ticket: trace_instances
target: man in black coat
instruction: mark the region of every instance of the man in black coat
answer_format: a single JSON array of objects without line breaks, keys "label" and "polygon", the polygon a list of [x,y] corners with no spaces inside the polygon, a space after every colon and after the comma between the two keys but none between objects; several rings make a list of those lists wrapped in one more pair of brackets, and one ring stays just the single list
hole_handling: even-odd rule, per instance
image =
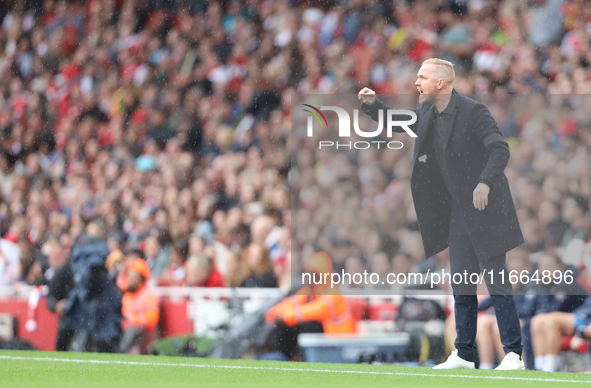
[{"label": "man in black coat", "polygon": [[[411,109],[417,116],[416,122],[408,127],[417,135],[414,150],[411,189],[426,256],[430,257],[450,246],[450,272],[464,274],[486,272],[485,280],[491,295],[506,356],[497,370],[523,369],[521,332],[517,311],[505,265],[505,253],[524,242],[504,169],[509,161],[509,148],[489,111],[482,103],[459,94],[452,86],[455,76],[452,63],[438,59],[427,59],[421,67],[415,83],[420,93],[419,108]],[[473,368],[474,348],[476,332],[477,309],[476,284],[462,281],[453,285],[457,336],[455,344],[456,349],[446,362],[434,367],[438,369]],[[383,123],[387,122],[387,106],[375,97],[375,91],[364,87],[359,93],[363,111],[377,121],[382,117]],[[394,116],[394,120],[407,121],[409,116]],[[403,128],[394,126],[393,131],[404,132]],[[504,285],[499,273],[505,270]]]},{"label": "man in black coat", "polygon": [[46,300],[47,306],[51,311],[57,314],[59,318],[58,323],[58,333],[56,343],[56,351],[67,351],[71,340],[75,332],[69,327],[68,322],[65,316],[65,306],[70,292],[74,286],[74,282],[70,264],[68,261],[57,269],[54,275],[48,283],[48,292]]}]

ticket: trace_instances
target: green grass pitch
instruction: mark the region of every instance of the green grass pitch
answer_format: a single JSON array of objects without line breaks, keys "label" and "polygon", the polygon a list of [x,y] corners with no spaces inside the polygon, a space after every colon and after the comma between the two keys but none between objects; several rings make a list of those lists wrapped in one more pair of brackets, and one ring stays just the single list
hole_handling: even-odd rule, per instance
[{"label": "green grass pitch", "polygon": [[516,371],[506,372],[471,370],[440,371],[429,368],[373,365],[267,362],[254,361],[100,354],[14,351],[0,351],[0,388],[38,387],[42,388],[117,387],[125,388],[132,387],[144,388],[155,387],[255,387],[281,388],[288,387],[371,387],[406,388],[431,387],[435,388],[488,387],[542,388],[547,387],[591,387],[591,374],[550,373],[530,371]]}]

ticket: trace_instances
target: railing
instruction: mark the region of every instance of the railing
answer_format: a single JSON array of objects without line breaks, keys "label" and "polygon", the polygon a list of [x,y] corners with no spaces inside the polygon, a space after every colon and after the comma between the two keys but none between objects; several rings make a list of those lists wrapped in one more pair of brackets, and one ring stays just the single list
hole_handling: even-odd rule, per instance
[{"label": "railing", "polygon": [[[223,335],[224,329],[241,320],[242,316],[260,309],[285,295],[286,291],[276,288],[206,288],[184,287],[159,287],[155,289],[161,297],[161,308],[160,329],[162,336],[172,336],[184,334],[213,335]],[[28,304],[29,296],[34,287],[23,285],[15,286],[0,286],[0,315],[4,314],[15,318],[18,324],[17,335],[33,344],[39,350],[54,350],[57,333],[57,316],[46,308],[45,300],[41,299],[36,312],[32,314],[38,323],[36,330],[28,331],[25,325],[31,314]],[[380,320],[393,326],[397,307],[405,295],[376,294],[369,291],[355,289],[355,295],[348,295],[352,306],[368,313],[367,318]],[[414,297],[434,299],[444,306],[449,302],[449,296],[441,293],[427,293],[421,291],[421,295],[413,295]],[[47,288],[41,287],[42,294],[46,294]],[[352,290],[342,289],[345,295]],[[367,321],[368,327],[376,321]],[[363,312],[358,316],[365,316]]]}]

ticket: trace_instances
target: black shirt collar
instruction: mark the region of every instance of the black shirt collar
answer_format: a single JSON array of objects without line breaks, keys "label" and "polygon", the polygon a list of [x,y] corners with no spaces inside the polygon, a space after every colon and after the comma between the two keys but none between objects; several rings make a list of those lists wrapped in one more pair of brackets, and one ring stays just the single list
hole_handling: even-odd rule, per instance
[{"label": "black shirt collar", "polygon": [[456,106],[457,102],[457,96],[456,94],[452,92],[451,97],[447,106],[443,111],[439,113],[440,115],[444,114],[451,115],[453,112]]}]

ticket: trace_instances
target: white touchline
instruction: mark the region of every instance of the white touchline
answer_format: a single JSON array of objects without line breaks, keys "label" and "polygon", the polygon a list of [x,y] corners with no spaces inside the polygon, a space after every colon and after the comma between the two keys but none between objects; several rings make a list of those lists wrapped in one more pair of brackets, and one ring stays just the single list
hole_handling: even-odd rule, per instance
[{"label": "white touchline", "polygon": [[127,361],[92,360],[76,359],[33,357],[12,356],[0,355],[0,359],[15,360],[48,361],[79,363],[102,364],[140,365],[147,366],[166,366],[185,367],[208,368],[235,369],[260,370],[292,371],[297,372],[343,373],[348,374],[361,374],[380,375],[403,376],[434,377],[444,377],[461,378],[484,379],[549,382],[572,383],[582,383],[589,384],[589,381],[582,381],[563,379],[554,379],[532,378],[519,377],[497,376],[477,376],[418,373],[392,372],[362,371],[342,370],[286,368],[274,367],[231,366],[229,365],[210,365],[188,364],[164,363],[135,362]]}]

